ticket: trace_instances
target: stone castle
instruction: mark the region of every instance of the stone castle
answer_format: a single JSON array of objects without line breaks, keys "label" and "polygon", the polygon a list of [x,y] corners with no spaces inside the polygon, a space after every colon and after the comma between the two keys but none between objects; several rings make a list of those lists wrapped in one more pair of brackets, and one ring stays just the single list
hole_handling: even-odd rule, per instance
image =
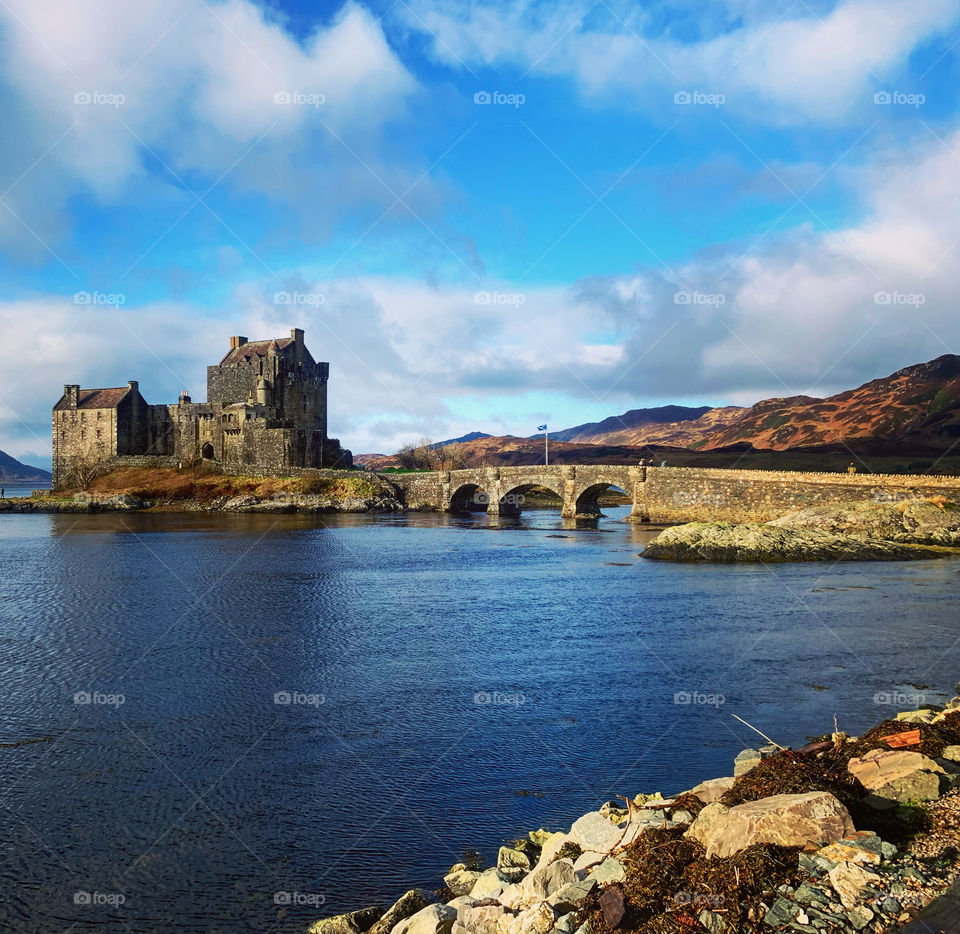
[{"label": "stone castle", "polygon": [[292,328],[290,338],[250,341],[241,336],[231,337],[229,350],[218,364],[207,367],[207,401],[194,403],[184,391],[176,404],[148,404],[140,393],[137,380],[119,388],[84,389],[77,385],[65,385],[63,395],[53,409],[53,486],[62,487],[88,471],[126,465],[185,466],[206,461],[232,471],[266,474],[298,468],[351,467],[352,455],[327,435],[327,389],[329,363],[315,361],[304,343],[304,331]]}]

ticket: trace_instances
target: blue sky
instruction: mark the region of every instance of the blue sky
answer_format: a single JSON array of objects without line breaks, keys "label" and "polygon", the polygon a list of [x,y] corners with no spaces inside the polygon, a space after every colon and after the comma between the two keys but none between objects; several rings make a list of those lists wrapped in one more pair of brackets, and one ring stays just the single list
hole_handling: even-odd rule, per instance
[{"label": "blue sky", "polygon": [[49,457],[49,411],[65,382],[111,386],[136,377],[150,402],[172,401],[182,387],[203,398],[205,365],[219,358],[231,333],[263,338],[302,325],[315,356],[331,361],[332,431],[355,451],[389,451],[418,436],[450,437],[472,429],[527,434],[545,420],[557,429],[643,405],[749,403],[763,396],[833,392],[959,347],[955,309],[960,213],[958,102],[960,0],[892,0],[630,3],[609,0],[545,3],[386,0],[372,4],[196,0],[78,0],[65,8],[52,0],[12,0],[0,8],[0,109],[6,130],[0,168],[0,336],[22,366],[0,385],[0,448],[37,464]]}]

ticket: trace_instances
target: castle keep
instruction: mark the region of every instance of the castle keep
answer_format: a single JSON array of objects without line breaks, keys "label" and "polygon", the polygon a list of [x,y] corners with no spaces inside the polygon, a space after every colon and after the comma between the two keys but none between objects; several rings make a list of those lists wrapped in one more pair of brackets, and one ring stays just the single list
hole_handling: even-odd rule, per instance
[{"label": "castle keep", "polygon": [[304,331],[293,329],[289,338],[249,341],[243,336],[230,337],[230,349],[218,364],[207,367],[207,402],[194,402],[184,391],[175,405],[146,403],[135,380],[120,388],[83,389],[78,385],[67,385],[53,410],[53,486],[62,487],[85,471],[127,464],[185,465],[206,461],[234,470],[246,468],[259,473],[295,468],[346,467],[352,464],[351,454],[327,435],[327,386],[330,364],[315,361],[304,343]]}]

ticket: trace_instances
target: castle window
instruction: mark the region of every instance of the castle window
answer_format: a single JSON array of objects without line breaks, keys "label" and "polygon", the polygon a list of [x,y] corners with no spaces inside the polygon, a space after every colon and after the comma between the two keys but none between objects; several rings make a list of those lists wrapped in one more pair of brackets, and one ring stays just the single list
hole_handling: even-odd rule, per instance
[{"label": "castle window", "polygon": [[97,440],[100,440],[102,436],[102,433],[100,429],[96,429],[96,436]]},{"label": "castle window", "polygon": [[81,436],[81,440],[85,440],[86,438],[86,434],[85,429],[81,429],[80,436]]}]

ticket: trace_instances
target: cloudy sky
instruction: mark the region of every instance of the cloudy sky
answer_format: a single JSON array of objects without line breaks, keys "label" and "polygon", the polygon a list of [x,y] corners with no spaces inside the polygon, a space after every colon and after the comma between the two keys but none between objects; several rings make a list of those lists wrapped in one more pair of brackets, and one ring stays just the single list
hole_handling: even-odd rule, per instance
[{"label": "cloudy sky", "polygon": [[260,339],[303,327],[314,356],[331,362],[331,431],[356,452],[388,452],[418,436],[451,437],[472,429],[529,435],[544,420],[557,429],[645,405],[748,403],[767,395],[826,394],[960,348],[960,43],[960,0],[649,0],[560,0],[550,3],[432,0],[320,3],[297,0],[3,0],[0,11],[0,335],[7,360],[0,383],[0,449],[36,464],[49,460],[49,411],[67,381],[98,387],[138,379],[149,402],[173,401],[181,388],[204,399],[205,365],[220,358],[232,333]]}]

